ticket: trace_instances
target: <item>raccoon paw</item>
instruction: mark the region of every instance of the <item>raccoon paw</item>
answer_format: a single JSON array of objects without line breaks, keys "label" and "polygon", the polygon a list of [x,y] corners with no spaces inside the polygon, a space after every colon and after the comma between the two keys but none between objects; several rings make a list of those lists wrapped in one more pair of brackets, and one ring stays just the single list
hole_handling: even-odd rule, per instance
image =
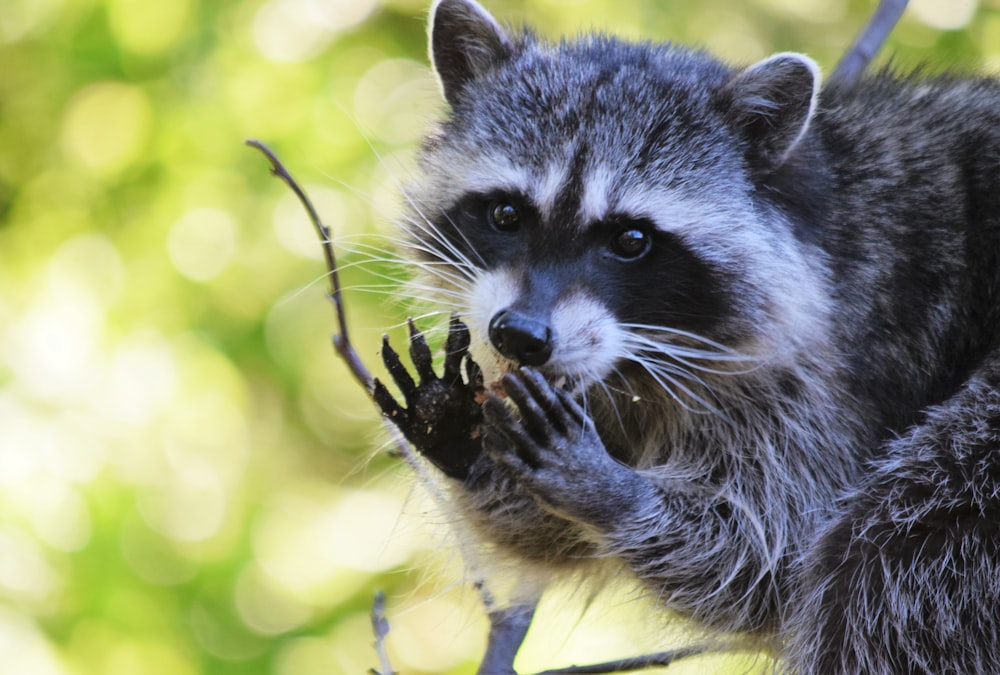
[{"label": "raccoon paw", "polygon": [[[480,437],[483,414],[477,399],[483,390],[483,377],[479,367],[468,354],[470,339],[467,327],[454,315],[450,322],[442,377],[438,377],[433,369],[431,352],[423,335],[410,320],[410,356],[419,380],[415,381],[390,345],[387,336],[383,340],[382,356],[385,366],[403,395],[405,407],[400,405],[382,382],[375,378],[373,389],[374,398],[383,415],[392,421],[416,449],[447,475],[459,479],[467,477],[470,467],[483,451]],[[461,367],[464,360],[467,379],[462,378]]]},{"label": "raccoon paw", "polygon": [[503,386],[520,414],[516,415],[495,396],[489,395],[483,406],[487,425],[484,437],[484,448],[495,461],[508,467],[525,487],[549,510],[559,516],[605,530],[612,529],[654,491],[650,483],[631,468],[619,462],[609,455],[591,419],[568,392],[551,384],[536,371],[524,367],[518,372],[503,377]]}]

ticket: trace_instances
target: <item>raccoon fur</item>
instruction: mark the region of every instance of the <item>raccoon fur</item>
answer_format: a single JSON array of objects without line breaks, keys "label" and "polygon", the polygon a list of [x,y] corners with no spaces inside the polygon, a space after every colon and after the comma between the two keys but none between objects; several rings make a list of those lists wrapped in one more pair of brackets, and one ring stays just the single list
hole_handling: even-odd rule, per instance
[{"label": "raccoon fur", "polygon": [[453,499],[486,546],[534,568],[565,574],[611,558],[624,564],[663,604],[711,631],[755,636],[774,650],[790,673],[1000,672],[1000,84],[991,79],[879,72],[854,86],[820,85],[819,69],[807,56],[783,52],[748,67],[732,67],[703,52],[671,44],[632,43],[597,34],[552,44],[502,27],[474,0],[438,0],[431,9],[430,52],[449,110],[421,147],[418,178],[406,189],[408,248],[453,318],[442,375],[435,374],[423,335],[413,331],[414,380],[387,342],[382,355],[405,400],[400,405],[380,382],[374,392],[383,410],[442,474]]}]

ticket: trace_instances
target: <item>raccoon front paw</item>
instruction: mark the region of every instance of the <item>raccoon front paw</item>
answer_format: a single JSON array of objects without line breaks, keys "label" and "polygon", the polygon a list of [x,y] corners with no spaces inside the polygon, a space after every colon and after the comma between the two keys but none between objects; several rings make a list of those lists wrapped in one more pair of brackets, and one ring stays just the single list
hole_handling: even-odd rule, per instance
[{"label": "raccoon front paw", "polygon": [[[459,479],[465,479],[473,462],[483,453],[480,437],[483,414],[476,397],[483,391],[483,378],[481,370],[468,353],[470,338],[468,327],[453,315],[445,348],[443,375],[439,378],[433,369],[431,352],[423,335],[410,320],[410,356],[420,381],[415,381],[389,344],[388,337],[383,338],[382,358],[387,369],[404,397],[405,407],[400,405],[382,382],[375,378],[373,395],[384,416],[391,420],[416,449],[447,475]],[[461,368],[464,360],[467,381],[462,379]]]},{"label": "raccoon front paw", "polygon": [[609,455],[591,419],[568,392],[551,384],[535,370],[523,367],[519,373],[508,374],[502,379],[503,388],[517,407],[520,416],[514,414],[500,399],[490,393],[483,407],[487,424],[483,447],[495,461],[509,468],[523,485],[550,511],[559,516],[604,530],[614,530],[622,520],[627,521],[635,510],[655,497],[655,487],[632,468],[620,463]]}]

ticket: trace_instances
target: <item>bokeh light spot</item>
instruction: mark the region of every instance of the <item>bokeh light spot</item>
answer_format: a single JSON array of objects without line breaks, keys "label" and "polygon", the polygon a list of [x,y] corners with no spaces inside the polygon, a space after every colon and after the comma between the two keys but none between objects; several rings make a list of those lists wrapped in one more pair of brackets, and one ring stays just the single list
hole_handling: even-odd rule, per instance
[{"label": "bokeh light spot", "polygon": [[149,528],[145,522],[133,515],[124,524],[120,543],[122,554],[130,568],[141,578],[153,584],[168,586],[182,583],[191,579],[197,571],[196,565],[179,554],[167,539]]},{"label": "bokeh light spot", "polygon": [[4,0],[3,8],[0,12],[0,42],[13,42],[41,32],[52,20],[56,12],[62,4],[62,0]]},{"label": "bokeh light spot", "polygon": [[232,258],[236,250],[236,226],[229,214],[219,209],[209,208],[200,208],[188,212],[175,222],[170,231],[167,244],[168,253],[171,261],[180,274],[194,281],[206,282],[220,275]]},{"label": "bokeh light spot", "polygon": [[428,66],[408,59],[387,59],[376,64],[365,73],[356,86],[354,98],[354,115],[366,133],[380,140],[391,143],[408,143],[418,140],[441,105],[439,90],[434,77]]},{"label": "bokeh light spot", "polygon": [[35,481],[31,490],[21,494],[21,501],[29,513],[36,535],[51,548],[60,551],[70,552],[82,550],[90,541],[92,528],[90,515],[87,505],[78,490],[62,481],[50,479],[46,481]]},{"label": "bokeh light spot", "polygon": [[171,47],[189,25],[193,8],[193,0],[171,0],[167,2],[149,2],[145,0],[109,0],[108,5],[109,22],[117,42],[128,51],[142,55],[155,54],[166,50]]},{"label": "bokeh light spot", "polygon": [[210,471],[191,472],[180,474],[174,473],[163,478],[161,483],[142,495],[139,504],[141,512],[150,526],[167,537],[179,542],[199,542],[209,539],[220,531],[227,508],[227,495],[218,477]]},{"label": "bokeh light spot", "polygon": [[978,0],[911,0],[907,10],[919,21],[938,30],[957,30],[967,25],[974,15],[978,5]]},{"label": "bokeh light spot", "polygon": [[0,606],[0,675],[68,675],[71,671],[62,664],[55,651],[45,638],[40,630],[26,617]]},{"label": "bokeh light spot", "polygon": [[311,614],[311,608],[295,599],[285,592],[256,564],[250,564],[240,575],[236,583],[235,594],[236,607],[243,621],[251,630],[268,636],[293,630],[308,620]]},{"label": "bokeh light spot", "polygon": [[146,148],[153,120],[152,106],[146,93],[137,86],[115,81],[104,81],[87,85],[76,92],[68,106],[63,120],[62,144],[69,156],[86,168],[109,173],[120,171],[137,159]]},{"label": "bokeh light spot", "polygon": [[402,505],[401,499],[391,492],[360,490],[339,491],[312,489],[302,485],[300,494],[288,493],[273,497],[266,506],[254,528],[252,539],[255,556],[263,570],[289,593],[312,601],[326,602],[347,597],[357,589],[359,583],[375,572],[387,570],[404,563],[423,542],[412,533],[398,526]]},{"label": "bokeh light spot", "polygon": [[444,672],[459,665],[466,659],[479,652],[469,650],[474,646],[466,636],[462,637],[463,632],[474,630],[477,635],[486,633],[471,622],[467,610],[453,600],[443,595],[425,599],[404,611],[398,611],[394,616],[391,635],[393,639],[387,642],[394,663],[402,669],[429,672]]},{"label": "bokeh light spot", "polygon": [[[346,237],[366,231],[367,219],[355,198],[338,189],[313,185],[307,185],[306,189],[323,223],[330,227],[333,233],[336,247],[344,246],[349,251],[352,243],[344,241]],[[274,233],[280,244],[288,251],[304,258],[321,261],[323,257],[320,241],[301,204],[294,194],[289,193],[279,200],[274,210],[272,221]]]},{"label": "bokeh light spot", "polygon": [[31,600],[40,600],[54,593],[59,588],[60,580],[56,570],[52,567],[35,541],[21,530],[10,527],[0,528],[0,589],[6,590],[9,594]]},{"label": "bokeh light spot", "polygon": [[89,233],[74,237],[62,244],[51,258],[48,265],[48,276],[50,285],[59,288],[84,286],[91,292],[92,296],[103,304],[108,305],[118,298],[125,283],[125,268],[120,253],[110,239],[105,234]]},{"label": "bokeh light spot", "polygon": [[150,421],[173,399],[177,386],[176,364],[171,349],[165,340],[157,334],[150,332],[141,332],[128,338],[111,353],[107,370],[107,385],[99,402],[102,411],[108,418],[131,424],[140,424]]},{"label": "bokeh light spot", "polygon": [[360,23],[376,7],[376,0],[270,0],[258,10],[253,23],[254,44],[266,58],[281,62],[303,61],[315,55],[332,41],[337,33]]},{"label": "bokeh light spot", "polygon": [[16,374],[21,384],[40,398],[53,401],[72,399],[84,396],[90,391],[92,383],[100,381],[100,343],[104,326],[104,313],[100,304],[86,288],[67,286],[43,294],[29,311],[25,312],[11,328],[3,348],[3,358]]}]

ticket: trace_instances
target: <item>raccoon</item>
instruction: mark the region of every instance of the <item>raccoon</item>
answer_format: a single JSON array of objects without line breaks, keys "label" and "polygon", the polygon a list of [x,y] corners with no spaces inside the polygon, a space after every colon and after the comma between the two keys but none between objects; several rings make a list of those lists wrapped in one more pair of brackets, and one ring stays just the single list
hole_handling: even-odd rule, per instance
[{"label": "raccoon", "polygon": [[453,317],[440,376],[422,333],[412,328],[413,377],[387,341],[382,356],[405,401],[377,382],[374,396],[384,412],[439,472],[459,510],[491,553],[552,574],[583,573],[609,560],[625,566],[663,605],[712,632],[752,636],[773,650],[790,673],[1000,672],[1000,84],[994,79],[880,72],[850,86],[833,81],[821,87],[818,65],[802,54],[780,53],[748,67],[730,66],[703,52],[672,44],[633,43],[598,34],[548,44],[527,30],[507,30],[473,0],[438,0],[431,9],[430,54],[449,110],[420,148],[418,176],[407,189],[404,225],[409,253]]}]

